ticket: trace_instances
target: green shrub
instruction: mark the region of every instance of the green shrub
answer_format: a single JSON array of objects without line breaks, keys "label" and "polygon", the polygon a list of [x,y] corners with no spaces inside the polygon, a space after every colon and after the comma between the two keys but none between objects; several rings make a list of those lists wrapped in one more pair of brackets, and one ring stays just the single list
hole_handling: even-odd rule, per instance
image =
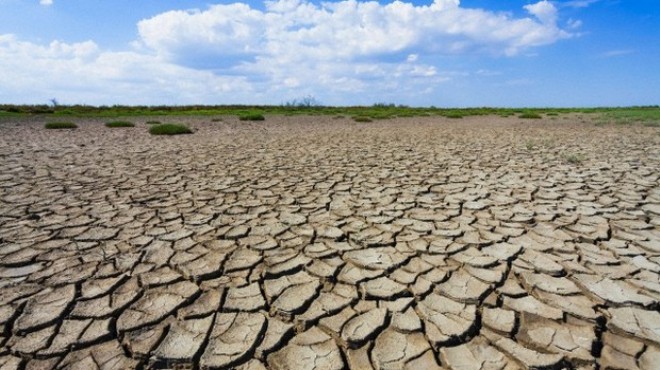
[{"label": "green shrub", "polygon": [[239,120],[244,121],[261,121],[265,120],[265,118],[262,113],[256,112],[248,112],[239,115]]},{"label": "green shrub", "polygon": [[106,123],[105,126],[111,128],[134,127],[135,126],[132,122],[124,121],[112,121]]},{"label": "green shrub", "polygon": [[356,122],[372,122],[372,119],[370,117],[364,116],[354,116],[353,119]]},{"label": "green shrub", "polygon": [[461,119],[465,116],[460,112],[449,112],[443,115],[447,118],[454,119]]},{"label": "green shrub", "polygon": [[571,164],[578,164],[584,161],[585,159],[583,155],[579,154],[565,154],[563,157],[565,161]]},{"label": "green shrub", "polygon": [[532,112],[525,112],[521,114],[520,114],[519,118],[528,119],[541,119],[542,117],[542,116],[536,113]]},{"label": "green shrub", "polygon": [[170,135],[187,134],[191,134],[192,130],[188,127],[184,125],[180,124],[162,124],[158,125],[155,125],[149,128],[149,133],[153,135]]},{"label": "green shrub", "polygon": [[75,129],[78,127],[75,123],[69,122],[50,122],[45,124],[45,128],[48,129]]}]

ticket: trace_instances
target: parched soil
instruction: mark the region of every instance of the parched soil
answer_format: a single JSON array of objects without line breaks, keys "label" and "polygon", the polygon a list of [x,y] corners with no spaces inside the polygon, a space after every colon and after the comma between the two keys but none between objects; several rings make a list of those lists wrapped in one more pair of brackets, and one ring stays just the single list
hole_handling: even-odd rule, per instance
[{"label": "parched soil", "polygon": [[278,116],[254,124],[226,116],[221,123],[201,118],[184,119],[196,132],[191,135],[166,137],[148,135],[145,119],[128,129],[107,129],[101,120],[79,120],[77,130],[45,130],[43,118],[0,122],[0,369],[129,369],[133,368],[270,369],[658,369],[660,358],[660,129],[640,126],[595,126],[589,119],[570,116],[539,120],[491,117],[453,119],[428,117],[357,123],[347,118]]}]

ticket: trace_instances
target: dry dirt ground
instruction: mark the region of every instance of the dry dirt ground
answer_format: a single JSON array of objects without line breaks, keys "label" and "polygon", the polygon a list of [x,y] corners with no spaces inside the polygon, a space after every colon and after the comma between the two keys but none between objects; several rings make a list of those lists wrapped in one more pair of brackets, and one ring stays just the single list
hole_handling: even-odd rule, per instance
[{"label": "dry dirt ground", "polygon": [[142,119],[135,128],[109,129],[98,120],[79,121],[79,130],[44,130],[42,118],[0,122],[0,369],[129,369],[133,368],[342,369],[660,369],[660,129],[637,126],[598,126],[576,116],[524,121],[516,118],[483,117],[454,120],[427,117],[360,123],[345,119],[282,116],[248,124],[227,116],[222,123],[200,118],[185,119],[197,132],[188,136],[150,137]]}]

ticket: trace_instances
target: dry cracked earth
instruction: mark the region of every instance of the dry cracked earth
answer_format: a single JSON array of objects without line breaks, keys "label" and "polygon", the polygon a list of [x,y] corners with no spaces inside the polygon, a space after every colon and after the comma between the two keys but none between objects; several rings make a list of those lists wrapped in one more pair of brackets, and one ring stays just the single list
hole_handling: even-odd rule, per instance
[{"label": "dry cracked earth", "polygon": [[634,126],[597,127],[575,116],[529,121],[512,118],[485,117],[456,120],[425,117],[363,123],[329,117],[268,117],[264,123],[244,123],[227,116],[223,122],[189,118],[193,136],[151,137],[141,121],[136,128],[108,129],[98,120],[81,121],[79,130],[45,130],[41,118],[0,122],[0,369],[130,369],[135,368],[254,369],[660,369],[660,137],[658,129]]}]

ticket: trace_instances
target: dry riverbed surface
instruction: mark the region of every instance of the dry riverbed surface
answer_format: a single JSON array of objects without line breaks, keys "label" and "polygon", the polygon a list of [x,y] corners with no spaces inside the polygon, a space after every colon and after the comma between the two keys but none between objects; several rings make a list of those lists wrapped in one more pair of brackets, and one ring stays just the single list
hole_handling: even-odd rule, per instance
[{"label": "dry riverbed surface", "polygon": [[601,126],[575,116],[538,120],[492,117],[453,119],[427,117],[356,123],[347,118],[268,116],[265,122],[247,123],[228,116],[221,123],[202,118],[162,119],[189,123],[195,134],[165,137],[149,135],[143,119],[133,128],[107,129],[100,120],[79,120],[77,130],[45,130],[45,118],[0,121],[0,369],[129,369],[133,368],[268,369],[659,369],[660,359],[660,129],[640,126]]}]

